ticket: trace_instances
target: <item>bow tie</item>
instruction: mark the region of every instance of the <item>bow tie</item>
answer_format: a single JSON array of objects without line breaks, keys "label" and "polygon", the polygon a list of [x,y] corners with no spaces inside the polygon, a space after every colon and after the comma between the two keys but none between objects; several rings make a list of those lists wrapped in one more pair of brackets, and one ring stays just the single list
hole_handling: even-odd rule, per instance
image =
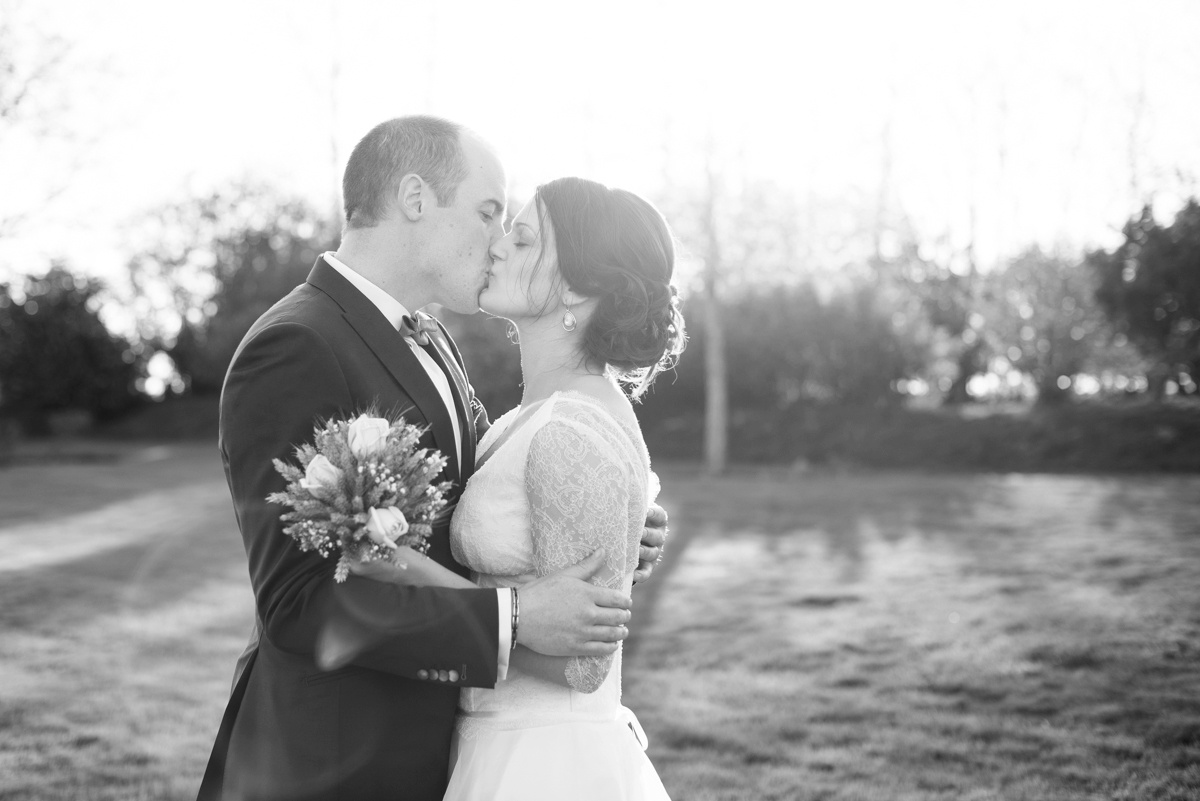
[{"label": "bow tie", "polygon": [[422,314],[416,317],[406,315],[401,318],[398,327],[399,333],[404,337],[413,341],[416,345],[425,346],[430,344],[429,334],[438,332],[438,324],[434,318]]}]

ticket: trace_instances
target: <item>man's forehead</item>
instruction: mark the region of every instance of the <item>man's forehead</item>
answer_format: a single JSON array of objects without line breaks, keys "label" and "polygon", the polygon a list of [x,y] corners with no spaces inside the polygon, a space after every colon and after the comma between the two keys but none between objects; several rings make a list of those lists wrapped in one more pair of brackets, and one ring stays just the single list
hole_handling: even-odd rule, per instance
[{"label": "man's forehead", "polygon": [[474,178],[483,200],[493,199],[499,201],[502,207],[506,204],[506,192],[507,178],[502,163],[493,149],[479,138],[471,134],[465,134],[463,140],[463,150],[469,173],[469,178]]}]

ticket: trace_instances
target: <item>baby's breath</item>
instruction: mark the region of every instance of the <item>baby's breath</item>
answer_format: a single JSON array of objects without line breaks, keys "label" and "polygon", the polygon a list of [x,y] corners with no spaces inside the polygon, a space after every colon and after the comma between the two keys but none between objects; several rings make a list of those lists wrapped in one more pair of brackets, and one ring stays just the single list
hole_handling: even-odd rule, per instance
[{"label": "baby's breath", "polygon": [[[286,491],[269,494],[267,501],[289,507],[281,516],[286,534],[295,540],[302,551],[314,551],[323,558],[339,554],[334,576],[339,583],[347,578],[352,563],[390,559],[392,550],[369,539],[366,527],[370,508],[396,507],[410,524],[407,533],[395,539],[396,545],[404,545],[424,553],[428,548],[428,539],[441,515],[448,511],[446,496],[452,483],[438,480],[448,461],[438,450],[417,447],[426,429],[406,423],[402,415],[386,418],[390,426],[386,440],[378,453],[360,460],[350,448],[349,432],[352,419],[332,419],[316,426],[312,443],[296,447],[296,464],[274,459],[274,466],[287,482]],[[311,462],[320,454],[341,472],[336,486],[304,487],[302,483]]]}]

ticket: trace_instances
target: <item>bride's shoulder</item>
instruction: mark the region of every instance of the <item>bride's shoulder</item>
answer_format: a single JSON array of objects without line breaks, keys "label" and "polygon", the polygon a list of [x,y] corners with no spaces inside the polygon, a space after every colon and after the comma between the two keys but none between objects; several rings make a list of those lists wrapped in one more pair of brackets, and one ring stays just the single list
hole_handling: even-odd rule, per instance
[{"label": "bride's shoulder", "polygon": [[[531,420],[527,460],[556,463],[560,470],[571,471],[576,463],[587,463],[594,468],[601,463],[614,467],[629,480],[644,482],[649,465],[649,459],[642,436],[632,409],[611,408],[596,398],[585,393],[564,391],[555,393],[538,420]],[[628,420],[622,418],[622,410],[628,414]]]},{"label": "bride's shoulder", "polygon": [[605,398],[575,390],[565,390],[554,393],[552,416],[560,418],[575,418],[583,420],[595,420],[607,424],[625,423],[631,421],[636,423],[636,419],[627,401],[623,404],[610,398]]},{"label": "bride's shoulder", "polygon": [[563,391],[555,394],[552,407],[544,420],[545,424],[557,423],[592,433],[610,441],[616,440],[637,442],[641,440],[640,428],[636,417],[627,400],[621,398],[622,403],[576,391]]}]

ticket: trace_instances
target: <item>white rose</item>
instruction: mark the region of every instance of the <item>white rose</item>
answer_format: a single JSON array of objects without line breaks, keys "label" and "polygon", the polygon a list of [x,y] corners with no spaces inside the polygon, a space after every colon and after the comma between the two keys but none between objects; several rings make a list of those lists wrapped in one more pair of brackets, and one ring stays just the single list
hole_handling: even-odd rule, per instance
[{"label": "white rose", "polygon": [[408,532],[409,525],[403,513],[397,507],[386,507],[381,509],[373,507],[369,511],[366,526],[367,533],[372,542],[382,546],[395,547],[395,540]]},{"label": "white rose", "polygon": [[390,429],[388,420],[361,415],[350,424],[348,431],[348,443],[353,454],[360,459],[365,459],[382,451]]},{"label": "white rose", "polygon": [[311,460],[306,469],[305,477],[299,482],[302,487],[312,492],[321,489],[335,489],[342,479],[342,471],[332,464],[325,456],[318,454]]}]

